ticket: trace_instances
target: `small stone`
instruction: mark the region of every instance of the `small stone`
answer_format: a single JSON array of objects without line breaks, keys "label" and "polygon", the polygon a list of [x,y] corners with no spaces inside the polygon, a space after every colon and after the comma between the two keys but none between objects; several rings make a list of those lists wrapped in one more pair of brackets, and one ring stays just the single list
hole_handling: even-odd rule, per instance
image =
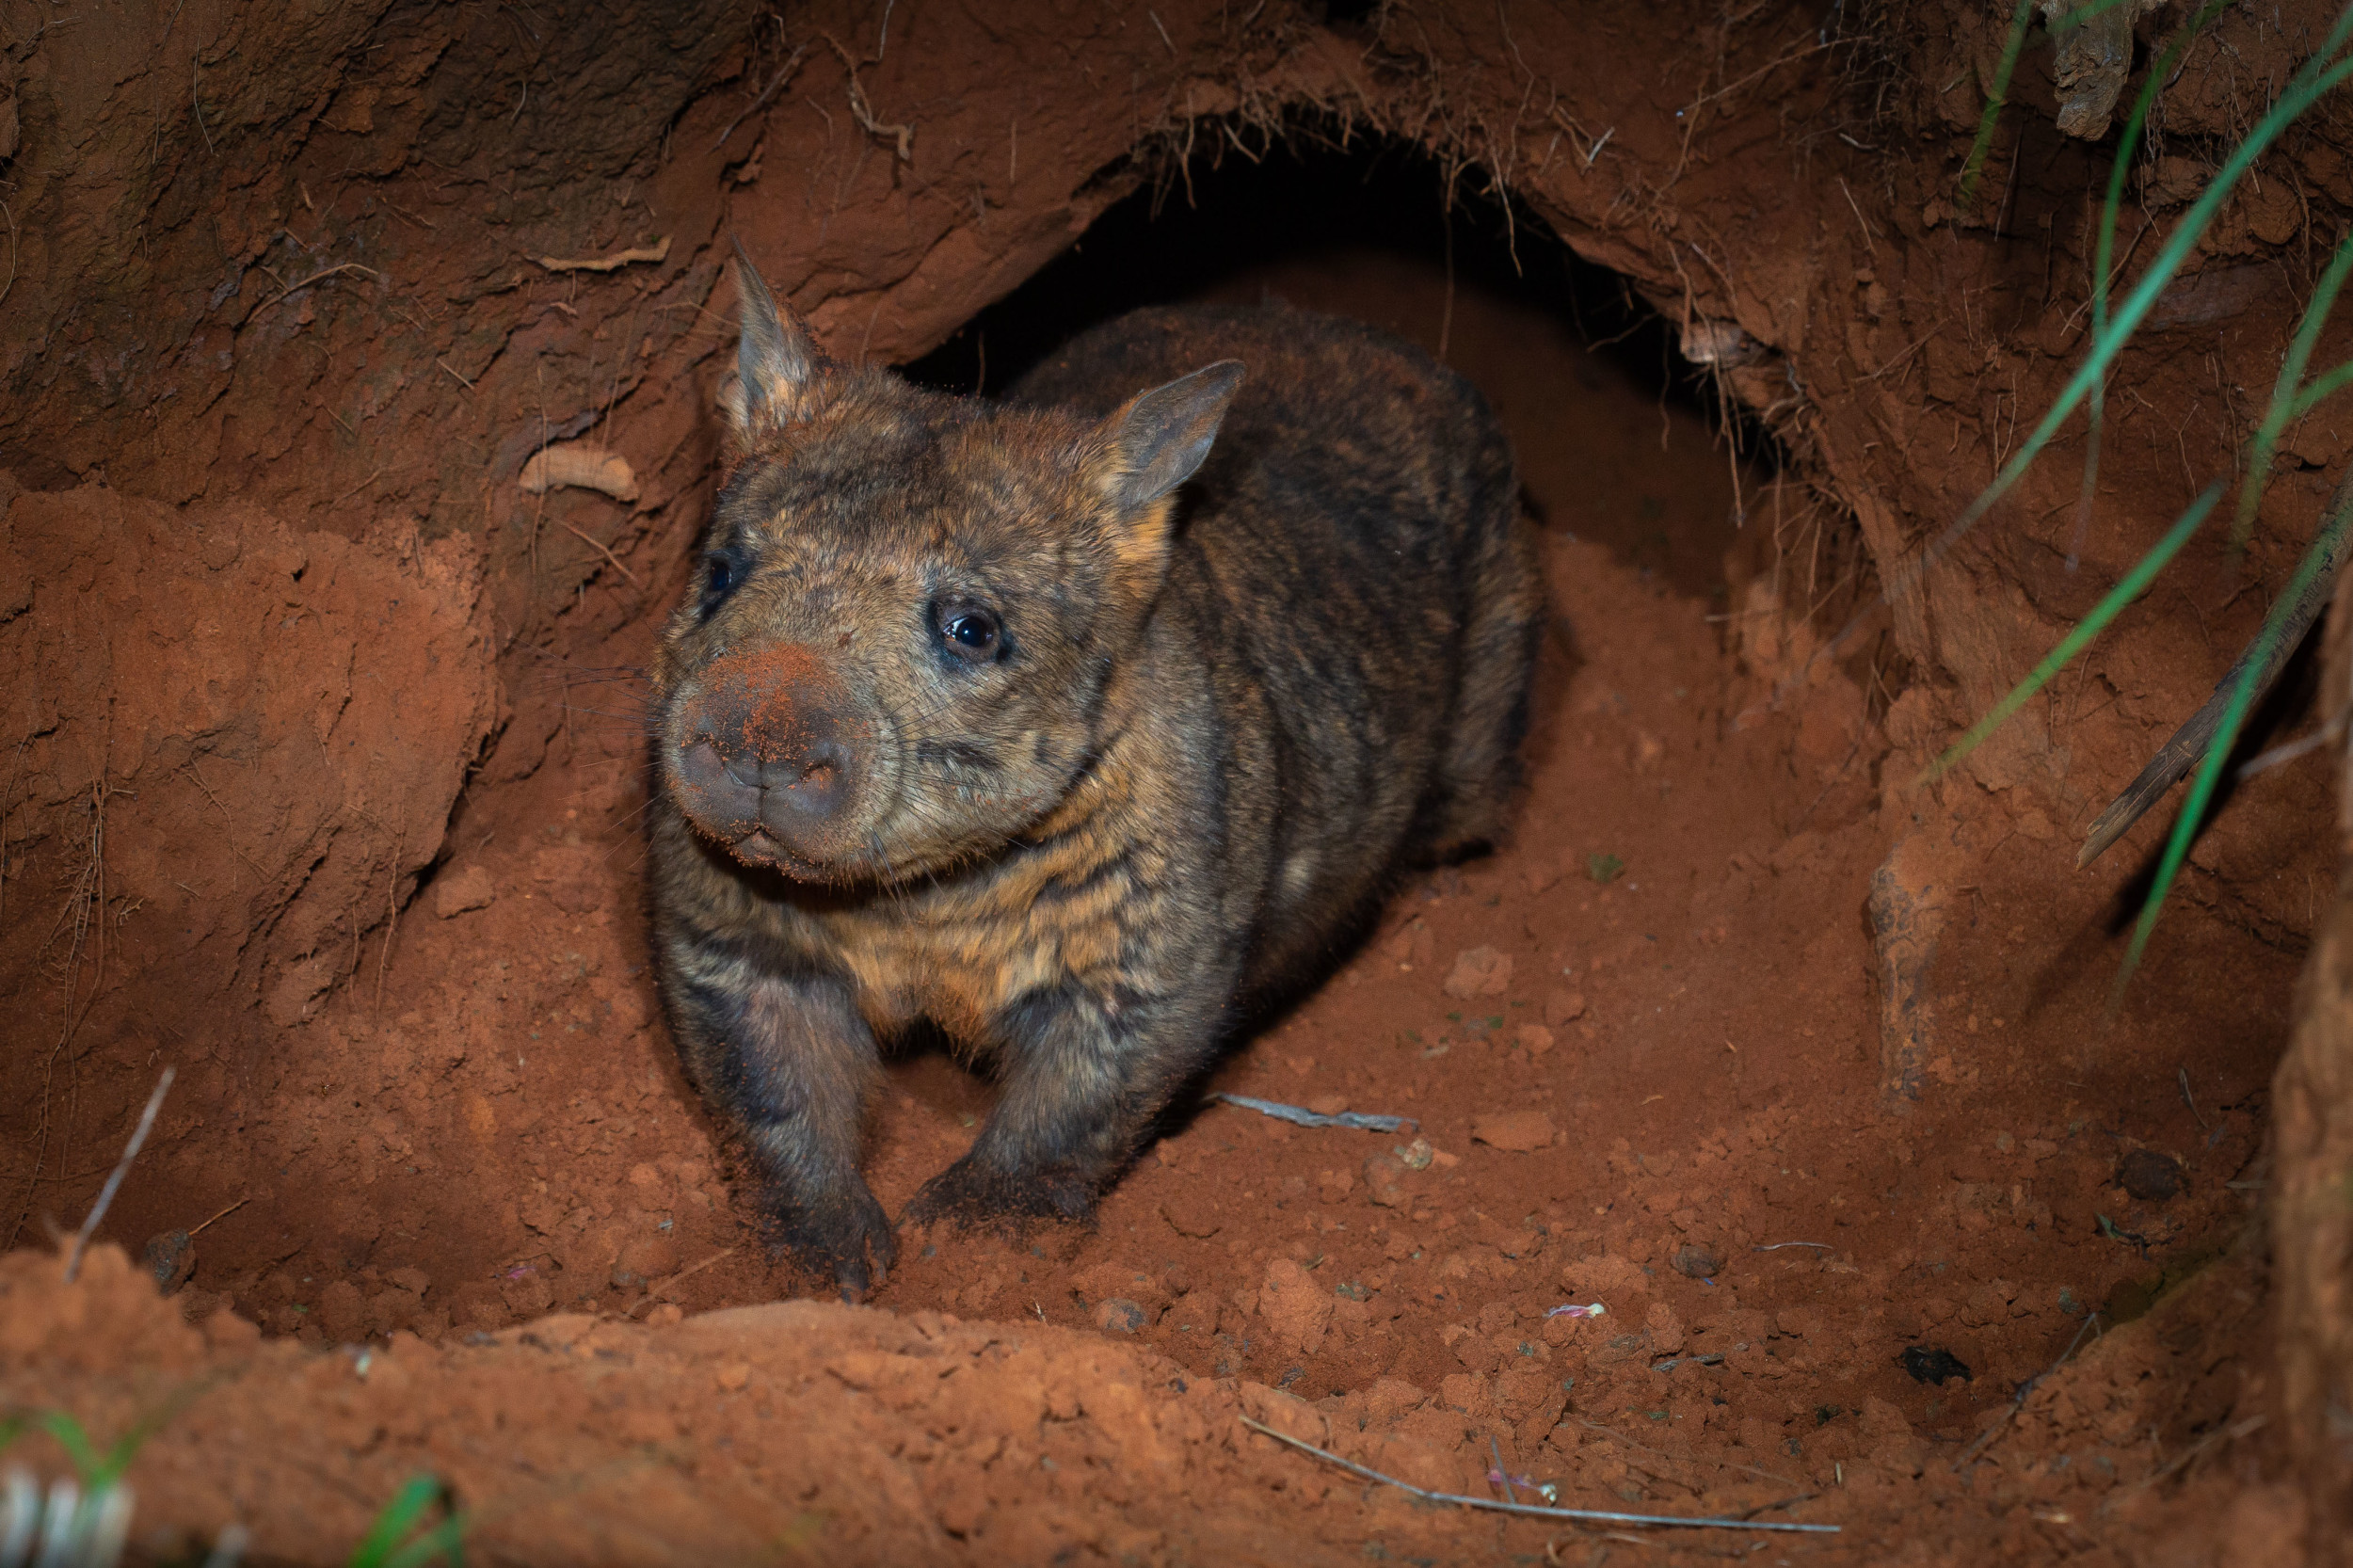
[{"label": "small stone", "polygon": [[283,1030],[307,1021],[313,1015],[313,1002],[330,987],[336,976],[328,960],[316,954],[289,965],[264,992],[264,1010],[271,1024]]},{"label": "small stone", "polygon": [[2184,1170],[2178,1160],[2156,1150],[2142,1148],[2131,1152],[2121,1161],[2117,1175],[2118,1181],[2132,1197],[2142,1202],[2162,1203],[2178,1195],[2184,1188]]},{"label": "small stone", "polygon": [[1093,1318],[1096,1326],[1105,1333],[1132,1334],[1141,1332],[1147,1322],[1147,1313],[1139,1303],[1124,1298],[1109,1298],[1097,1304],[1094,1309]]},{"label": "small stone", "polygon": [[185,1284],[195,1270],[196,1256],[191,1235],[187,1230],[172,1229],[156,1235],[146,1243],[143,1256],[144,1265],[164,1295],[171,1295]]},{"label": "small stone", "polygon": [[1587,1007],[1586,998],[1579,992],[1556,986],[1548,991],[1544,1000],[1544,1020],[1546,1026],[1558,1028],[1583,1016]]},{"label": "small stone", "polygon": [[478,864],[439,875],[434,881],[433,910],[438,919],[448,920],[459,914],[488,906],[495,899],[495,888],[488,871]]},{"label": "small stone", "polygon": [[1442,987],[1446,994],[1461,1000],[1503,995],[1509,985],[1513,968],[1513,960],[1511,955],[1492,947],[1482,946],[1463,951],[1458,955]]},{"label": "small stone", "polygon": [[724,1393],[739,1393],[746,1387],[751,1376],[751,1368],[747,1363],[737,1362],[725,1365],[717,1368],[714,1374],[716,1384]]},{"label": "small stone", "polygon": [[1723,1269],[1723,1260],[1711,1247],[1698,1243],[1687,1243],[1678,1248],[1672,1261],[1673,1268],[1679,1272],[1695,1279],[1712,1278]]},{"label": "small stone", "polygon": [[1161,1216],[1179,1235],[1195,1239],[1206,1239],[1213,1236],[1222,1228],[1223,1217],[1210,1189],[1201,1182],[1188,1182],[1161,1203]]},{"label": "small stone", "polygon": [[586,847],[566,844],[540,849],[533,856],[533,877],[558,909],[568,914],[584,914],[603,906],[606,900],[606,870],[600,856]]},{"label": "small stone", "polygon": [[1257,1301],[1257,1309],[1279,1342],[1312,1354],[1321,1345],[1335,1309],[1335,1297],[1294,1259],[1278,1257],[1269,1262]]},{"label": "small stone", "polygon": [[1556,1044],[1553,1031],[1543,1025],[1525,1022],[1516,1029],[1514,1036],[1516,1043],[1533,1057],[1541,1056]]},{"label": "small stone", "polygon": [[627,1288],[666,1276],[678,1270],[680,1260],[680,1249],[669,1234],[653,1231],[631,1237],[621,1247],[610,1272],[610,1281],[616,1288]]},{"label": "small stone", "polygon": [[321,1290],[317,1315],[327,1335],[341,1344],[355,1342],[366,1336],[367,1328],[363,1299],[357,1286],[348,1280],[339,1279],[329,1283]]},{"label": "small stone", "polygon": [[1548,1114],[1540,1111],[1524,1110],[1481,1115],[1473,1119],[1471,1132],[1473,1140],[1508,1152],[1529,1152],[1550,1145],[1555,1130]]},{"label": "small stone", "polygon": [[1405,1179],[1410,1172],[1393,1153],[1384,1151],[1368,1157],[1363,1165],[1370,1202],[1379,1208],[1404,1208],[1414,1194],[1407,1188]]},{"label": "small stone", "polygon": [[1973,1370],[1946,1349],[1916,1345],[1905,1348],[1897,1362],[1916,1383],[1930,1384],[1940,1386],[1948,1379],[1957,1377],[1964,1382],[1973,1381]]}]

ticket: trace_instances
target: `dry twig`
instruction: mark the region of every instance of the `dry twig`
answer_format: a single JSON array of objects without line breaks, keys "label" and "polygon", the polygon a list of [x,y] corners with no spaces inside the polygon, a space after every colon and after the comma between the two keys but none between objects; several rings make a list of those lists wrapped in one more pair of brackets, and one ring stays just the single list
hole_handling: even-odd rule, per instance
[{"label": "dry twig", "polygon": [[1424,1500],[1529,1516],[1658,1527],[1714,1528],[1791,1533],[1839,1533],[1840,1526],[1744,1519],[1725,1517],[1692,1517],[1572,1509],[1527,1504],[1427,1490],[1369,1468],[1243,1416],[1239,1417],[1244,1425],[1260,1433],[1363,1478],[1399,1489]]},{"label": "dry twig", "polygon": [[89,1240],[115,1197],[120,1187],[152,1128],[163,1100],[175,1077],[175,1069],[167,1064],[122,1154],[80,1228],[65,1267],[65,1283],[73,1284]]}]

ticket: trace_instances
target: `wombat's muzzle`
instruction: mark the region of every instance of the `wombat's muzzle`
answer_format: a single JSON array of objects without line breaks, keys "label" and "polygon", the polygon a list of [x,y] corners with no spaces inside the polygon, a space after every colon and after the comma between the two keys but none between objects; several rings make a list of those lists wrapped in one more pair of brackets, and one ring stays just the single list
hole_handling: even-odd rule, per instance
[{"label": "wombat's muzzle", "polygon": [[703,668],[669,728],[666,764],[673,796],[696,827],[748,863],[813,871],[856,843],[856,826],[871,782],[874,726],[814,651],[801,645],[779,645],[730,654]]}]

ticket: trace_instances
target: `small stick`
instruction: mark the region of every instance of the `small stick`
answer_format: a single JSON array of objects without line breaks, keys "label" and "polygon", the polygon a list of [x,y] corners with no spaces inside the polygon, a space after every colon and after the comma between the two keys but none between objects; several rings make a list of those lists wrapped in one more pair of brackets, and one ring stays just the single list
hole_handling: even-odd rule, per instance
[{"label": "small stick", "polygon": [[687,1278],[714,1265],[734,1254],[739,1248],[730,1246],[683,1269],[655,1285],[622,1310],[623,1319],[633,1319],[637,1311]]},{"label": "small stick", "polygon": [[[2078,869],[2085,868],[2131,829],[2154,803],[2195,768],[2217,734],[2239,683],[2262,648],[2264,634],[2261,631],[2219,680],[2206,702],[2164,744],[2140,773],[2094,822],[2075,861]],[[2348,550],[2342,530],[2329,547],[2322,566],[2280,624],[2279,635],[2255,671],[2248,715],[2265,699],[2289,660],[2327,607]],[[2332,496],[2323,517],[2339,520],[2353,504],[2353,473],[2348,473]]]},{"label": "small stick", "polygon": [[712,152],[719,151],[742,121],[764,106],[806,55],[808,46],[805,43],[796,47],[756,100],[730,121],[712,147]]},{"label": "small stick", "polygon": [[1752,1250],[1758,1252],[1769,1252],[1791,1247],[1807,1248],[1818,1250],[1835,1250],[1831,1244],[1803,1241],[1788,1241],[1780,1243],[1753,1245]]},{"label": "small stick", "polygon": [[2105,1517],[2124,1496],[2136,1496],[2146,1492],[2202,1457],[2219,1443],[2237,1440],[2250,1434],[2268,1423],[2268,1414],[2259,1414],[2230,1427],[2211,1431],[2184,1452],[2139,1482],[2131,1494],[2112,1495],[2103,1502],[2099,1511],[2100,1516]]},{"label": "small stick", "polygon": [[1419,1127],[1416,1118],[1353,1112],[1325,1114],[1313,1112],[1302,1107],[1248,1096],[1224,1093],[1213,1093],[1206,1097],[1257,1112],[1273,1118],[1309,1128],[1345,1128],[1395,1133],[1409,1125]]},{"label": "small stick", "polygon": [[1491,1432],[1490,1439],[1491,1450],[1494,1460],[1496,1478],[1505,1493],[1507,1501],[1515,1504],[1517,1499],[1496,1436]]},{"label": "small stick", "polygon": [[162,1074],[121,1156],[79,1230],[63,1275],[66,1284],[74,1284],[88,1242],[105,1213],[152,1127],[166,1095],[175,1076],[175,1069],[168,1064]]},{"label": "small stick", "polygon": [[359,484],[335,500],[332,505],[340,505],[370,488],[384,472],[383,468],[379,466]]},{"label": "small stick", "polygon": [[568,522],[558,520],[562,526],[602,553],[608,562],[634,586],[642,586],[641,583],[630,569],[620,561],[607,546]]},{"label": "small stick", "polygon": [[213,1224],[248,1203],[250,1195],[241,1198],[189,1230],[187,1234],[192,1238]]},{"label": "small stick", "polygon": [[665,1289],[675,1286],[691,1276],[713,1266],[735,1253],[739,1248],[729,1246],[680,1271],[663,1282],[662,1288]]},{"label": "small stick", "polygon": [[1242,1415],[1239,1419],[1252,1430],[1370,1480],[1398,1488],[1424,1500],[1530,1516],[1662,1527],[1715,1528],[1792,1533],[1840,1533],[1841,1527],[1832,1525],[1634,1513],[1548,1507],[1438,1492],[1415,1486],[1290,1436]]},{"label": "small stick", "polygon": [[2010,1426],[2037,1386],[2058,1369],[2072,1357],[2084,1336],[2097,1322],[2099,1312],[2089,1312],[2067,1349],[2048,1368],[2020,1384],[2010,1409],[1999,1419],[1986,1430],[1954,1464],[1953,1472],[1960,1473],[1998,1435]]},{"label": "small stick", "polygon": [[383,281],[383,274],[360,264],[347,262],[325,268],[283,288],[280,295],[269,302],[274,304],[299,290],[331,276],[346,272],[358,272]]},{"label": "small stick", "polygon": [[2182,1094],[2185,1103],[2192,1112],[2201,1130],[2208,1130],[2208,1125],[2205,1119],[2195,1104],[2186,1072],[2185,1065],[2177,1068],[2177,1076]]}]

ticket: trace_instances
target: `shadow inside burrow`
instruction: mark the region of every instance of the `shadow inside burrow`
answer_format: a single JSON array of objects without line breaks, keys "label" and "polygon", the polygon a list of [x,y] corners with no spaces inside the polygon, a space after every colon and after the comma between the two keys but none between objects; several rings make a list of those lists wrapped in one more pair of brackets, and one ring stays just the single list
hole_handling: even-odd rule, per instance
[{"label": "shadow inside burrow", "polygon": [[[1512,436],[1519,464],[1523,514],[1549,543],[1579,539],[1603,547],[1657,592],[1725,607],[1729,559],[1755,542],[1722,499],[1725,464],[1765,459],[1767,484],[1779,455],[1755,425],[1724,424],[1725,411],[1705,372],[1681,359],[1673,326],[1643,304],[1619,274],[1581,259],[1528,211],[1479,193],[1410,145],[1360,136],[1342,149],[1305,136],[1152,184],[1108,209],[1068,249],[901,373],[928,389],[967,396],[1000,393],[1075,335],[1135,309],[1170,304],[1279,302],[1365,321],[1412,342],[1478,386]],[[1218,1078],[1252,1042],[1282,1025],[1380,931],[1399,898],[1433,868],[1405,862],[1313,964],[1269,993],[1243,1000],[1214,1054],[1171,1099],[1133,1158],[1193,1125]],[[919,1028],[889,1047],[895,1086],[974,1128],[992,1096],[990,1061],[956,1048],[939,1031]],[[1524,776],[1535,776],[1555,743],[1570,681],[1582,662],[1576,628],[1547,608],[1522,758]],[[1620,488],[1593,484],[1602,465],[1630,478]],[[1634,504],[1612,509],[1595,497],[1623,488]],[[1679,463],[1660,460],[1670,437],[1686,444]],[[1510,856],[1509,829],[1491,850]]]}]

